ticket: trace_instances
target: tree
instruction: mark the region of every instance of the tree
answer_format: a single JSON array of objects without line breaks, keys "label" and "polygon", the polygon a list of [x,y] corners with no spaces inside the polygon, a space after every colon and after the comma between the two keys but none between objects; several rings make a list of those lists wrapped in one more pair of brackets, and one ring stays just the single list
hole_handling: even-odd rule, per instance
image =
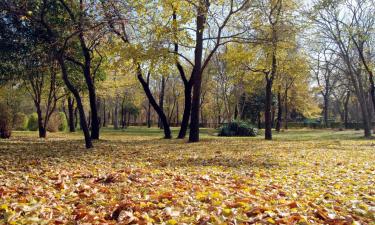
[{"label": "tree", "polygon": [[[356,22],[357,18],[355,15],[345,16],[350,12],[344,3],[336,2],[327,2],[317,2],[312,13],[311,13],[310,17],[314,22],[320,32],[318,36],[319,40],[332,44],[332,51],[342,59],[342,65],[338,65],[340,68],[349,79],[359,103],[361,111],[364,130],[364,136],[368,138],[371,137],[371,124],[370,111],[366,101],[366,79],[362,70],[363,62],[360,58],[357,50],[352,47],[355,45],[353,40],[360,40],[350,31],[355,28],[350,25],[357,23]],[[358,46],[362,45],[363,43],[357,42]],[[358,4],[355,0],[355,5]]]}]

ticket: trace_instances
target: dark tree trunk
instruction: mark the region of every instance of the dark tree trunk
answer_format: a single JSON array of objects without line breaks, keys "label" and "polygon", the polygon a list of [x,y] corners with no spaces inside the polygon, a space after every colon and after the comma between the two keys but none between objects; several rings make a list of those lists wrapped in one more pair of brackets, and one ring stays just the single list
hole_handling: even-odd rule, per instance
[{"label": "dark tree trunk", "polygon": [[235,104],[234,115],[234,120],[237,120],[238,116],[238,109],[237,104]]},{"label": "dark tree trunk", "polygon": [[44,123],[43,122],[43,117],[40,105],[36,103],[38,124],[39,138],[46,138],[46,128]]},{"label": "dark tree trunk", "polygon": [[68,117],[69,131],[71,132],[75,132],[74,114],[74,100],[70,97],[72,96],[68,96],[68,100],[67,98],[68,104]]},{"label": "dark tree trunk", "polygon": [[62,72],[62,77],[67,87],[71,92],[75,98],[76,99],[77,107],[79,112],[80,122],[81,128],[84,134],[85,140],[86,148],[93,148],[92,140],[91,139],[89,130],[87,125],[86,118],[81,98],[78,91],[77,90],[69,80],[68,75],[68,74],[64,60],[60,55],[58,58],[57,58],[61,68]]},{"label": "dark tree trunk", "polygon": [[180,130],[177,138],[181,139],[185,138],[187,131],[189,123],[191,110],[191,96],[192,86],[189,82],[185,82],[187,83],[184,83],[184,98],[185,96],[184,103],[184,110],[182,119],[181,124]]},{"label": "dark tree trunk", "polygon": [[276,131],[279,132],[280,132],[280,131],[282,124],[282,107],[281,94],[279,91],[277,96],[278,100],[278,111],[277,116],[276,127]]},{"label": "dark tree trunk", "polygon": [[272,99],[272,85],[273,81],[272,78],[267,78],[266,81],[266,88],[265,107],[265,139],[268,140],[272,140],[272,117],[271,113]]},{"label": "dark tree trunk", "polygon": [[100,123],[98,115],[97,105],[96,96],[96,92],[93,80],[90,73],[90,64],[85,68],[84,72],[88,90],[90,104],[91,118],[91,124],[90,122],[91,128],[91,138],[98,141],[99,137],[100,127]]},{"label": "dark tree trunk", "polygon": [[172,138],[171,133],[170,127],[164,112],[163,111],[156,102],[155,99],[152,94],[147,83],[143,78],[141,71],[140,72],[141,68],[138,68],[138,73],[137,77],[140,82],[149,101],[152,106],[157,113],[163,125],[164,133],[166,139],[168,139]]},{"label": "dark tree trunk", "polygon": [[258,112],[258,117],[257,115],[258,119],[257,117],[258,121],[257,119],[258,125],[258,129],[262,129],[261,122],[261,114],[262,113]]},{"label": "dark tree trunk", "polygon": [[194,61],[194,66],[191,79],[193,84],[193,93],[191,105],[191,118],[190,125],[189,142],[199,142],[199,121],[201,93],[202,73],[202,67],[203,45],[203,35],[205,20],[206,20],[203,5],[201,5],[202,9],[200,9],[196,19],[196,43],[194,55],[195,60]]}]

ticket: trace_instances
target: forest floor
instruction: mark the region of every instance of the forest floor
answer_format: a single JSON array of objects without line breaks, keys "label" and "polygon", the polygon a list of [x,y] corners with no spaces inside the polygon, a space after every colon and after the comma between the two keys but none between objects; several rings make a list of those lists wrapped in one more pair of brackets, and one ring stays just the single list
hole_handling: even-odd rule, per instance
[{"label": "forest floor", "polygon": [[262,137],[252,138],[230,138],[216,137],[213,130],[204,130],[201,143],[188,144],[185,140],[161,140],[161,131],[155,128],[130,128],[124,131],[103,131],[101,140],[95,143],[95,150],[85,150],[81,134],[53,133],[45,140],[38,140],[36,132],[16,132],[10,140],[0,140],[0,224],[203,224],[366,224],[375,224],[375,141],[362,139],[360,131],[302,130],[291,130],[275,135],[274,141],[264,141]]}]

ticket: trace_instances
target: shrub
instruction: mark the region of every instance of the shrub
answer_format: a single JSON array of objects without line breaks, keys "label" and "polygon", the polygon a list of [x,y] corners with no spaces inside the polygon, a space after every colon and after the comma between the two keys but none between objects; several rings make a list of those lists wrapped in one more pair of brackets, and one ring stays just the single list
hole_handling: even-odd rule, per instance
[{"label": "shrub", "polygon": [[29,118],[27,125],[27,129],[31,131],[37,131],[38,129],[38,117],[36,113],[34,113],[30,115]]},{"label": "shrub", "polygon": [[231,122],[222,126],[219,131],[219,136],[251,136],[253,137],[258,135],[258,129],[256,128],[252,125],[251,124],[244,121],[233,121],[235,122]]},{"label": "shrub", "polygon": [[66,131],[68,127],[68,122],[66,118],[65,113],[61,112],[58,113],[58,114],[60,118],[60,124],[58,129],[60,130],[58,131]]},{"label": "shrub", "polygon": [[1,103],[0,104],[0,138],[8,138],[11,136],[12,126],[12,115],[11,111],[5,104]]},{"label": "shrub", "polygon": [[50,118],[47,125],[46,130],[49,132],[57,132],[59,130],[60,120],[59,115],[55,113],[53,113]]},{"label": "shrub", "polygon": [[13,125],[13,129],[18,130],[22,130],[20,131],[27,130],[28,123],[28,119],[27,115],[21,112],[14,114]]},{"label": "shrub", "polygon": [[47,131],[51,132],[64,131],[66,130],[67,126],[67,121],[64,113],[62,112],[58,112],[60,113],[53,113],[51,116],[47,125]]}]

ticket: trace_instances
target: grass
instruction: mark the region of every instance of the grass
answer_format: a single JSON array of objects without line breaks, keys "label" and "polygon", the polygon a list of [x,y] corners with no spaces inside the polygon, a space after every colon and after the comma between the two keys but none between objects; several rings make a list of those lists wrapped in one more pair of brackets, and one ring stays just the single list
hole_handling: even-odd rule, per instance
[{"label": "grass", "polygon": [[[103,129],[100,141],[96,141],[94,150],[84,149],[81,133],[51,133],[46,140],[36,139],[37,132],[15,132],[11,140],[0,140],[0,224],[128,224],[132,223],[145,224],[245,224],[253,223],[274,224],[309,224],[313,223],[328,224],[374,224],[375,200],[374,184],[375,176],[375,141],[362,139],[362,133],[357,131],[309,130],[290,130],[274,134],[274,141],[265,141],[261,136],[254,138],[231,138],[217,137],[214,129],[202,129],[202,142],[190,144],[185,140],[162,140],[162,130],[155,128],[147,128],[131,127],[125,130]],[[178,129],[172,128],[173,134],[177,135]]]}]

